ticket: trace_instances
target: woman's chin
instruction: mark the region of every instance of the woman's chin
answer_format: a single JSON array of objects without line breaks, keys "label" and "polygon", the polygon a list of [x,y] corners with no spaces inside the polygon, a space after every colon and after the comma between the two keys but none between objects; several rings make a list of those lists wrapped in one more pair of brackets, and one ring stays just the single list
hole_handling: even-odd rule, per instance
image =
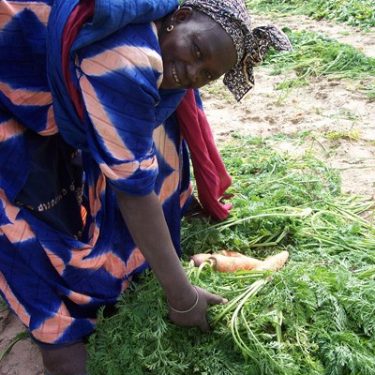
[{"label": "woman's chin", "polygon": [[170,80],[166,79],[164,80],[163,80],[160,86],[160,89],[181,89],[182,87],[175,82]]}]

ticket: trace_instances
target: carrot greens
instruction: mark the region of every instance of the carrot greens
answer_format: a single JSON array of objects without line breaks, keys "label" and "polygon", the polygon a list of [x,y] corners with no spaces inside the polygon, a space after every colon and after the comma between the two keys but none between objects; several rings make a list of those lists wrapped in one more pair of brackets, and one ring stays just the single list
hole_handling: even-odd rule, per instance
[{"label": "carrot greens", "polygon": [[[363,92],[371,99],[373,95],[373,87],[375,75],[375,59],[367,56],[352,46],[338,42],[321,34],[307,31],[295,31],[284,29],[290,39],[293,46],[293,51],[286,53],[271,53],[267,58],[265,62],[271,66],[273,74],[292,72],[296,75],[278,84],[277,89],[289,89],[295,87],[300,87],[308,84],[311,79],[330,76],[332,78],[343,78],[358,81]],[[362,82],[364,79],[366,83]]]},{"label": "carrot greens", "polygon": [[[229,299],[229,304],[211,307],[209,316],[213,331],[209,334],[202,334],[196,329],[183,329],[170,324],[166,318],[167,310],[163,292],[150,272],[127,291],[119,303],[118,314],[109,318],[100,317],[97,331],[90,341],[90,375],[143,374],[170,375],[375,375],[375,232],[371,218],[372,203],[363,198],[344,194],[340,190],[340,179],[336,172],[308,153],[297,159],[288,154],[274,151],[267,145],[267,141],[253,138],[237,138],[233,144],[227,146],[222,152],[234,182],[231,188],[233,208],[230,218],[223,223],[210,223],[206,218],[185,221],[182,235],[185,254],[184,266],[193,283]],[[187,258],[195,253],[212,252],[223,249],[233,250],[261,259],[284,250],[289,250],[290,260],[281,271],[274,273],[267,271],[239,271],[234,273],[216,272],[206,263],[194,268]]]},{"label": "carrot greens", "polygon": [[365,29],[369,29],[375,26],[375,3],[371,0],[308,0],[310,1],[298,0],[246,0],[247,7],[251,10],[257,10],[265,12],[278,12],[286,14],[301,14],[309,16],[315,19],[327,19],[345,23]]}]

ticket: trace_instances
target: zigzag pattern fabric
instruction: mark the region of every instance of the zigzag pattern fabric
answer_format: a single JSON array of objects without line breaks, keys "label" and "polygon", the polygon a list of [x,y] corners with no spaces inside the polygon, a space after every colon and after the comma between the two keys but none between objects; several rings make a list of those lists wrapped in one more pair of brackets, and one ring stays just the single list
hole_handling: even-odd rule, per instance
[{"label": "zigzag pattern fabric", "polygon": [[[136,247],[122,219],[116,203],[114,188],[132,194],[143,195],[155,191],[160,199],[175,248],[179,252],[181,214],[191,194],[187,153],[174,112],[185,92],[159,92],[158,87],[162,77],[162,64],[156,31],[152,22],[124,26],[116,32],[80,49],[75,58],[74,75],[75,83],[82,96],[85,108],[85,134],[88,147],[82,153],[84,192],[68,178],[68,172],[62,175],[38,157],[45,147],[50,158],[56,144],[65,156],[61,162],[68,163],[75,153],[66,134],[61,137],[53,115],[52,98],[46,73],[46,29],[53,1],[2,1],[0,3],[0,285],[1,295],[29,329],[34,338],[42,343],[63,344],[79,341],[94,329],[97,310],[100,306],[114,304],[133,276],[148,267],[142,254]],[[68,196],[75,212],[82,212],[82,230],[74,232],[47,214],[52,210],[64,210]],[[17,201],[21,197],[50,197],[49,201]],[[59,192],[48,181],[62,180],[62,188]],[[73,122],[71,132],[75,132]]]}]

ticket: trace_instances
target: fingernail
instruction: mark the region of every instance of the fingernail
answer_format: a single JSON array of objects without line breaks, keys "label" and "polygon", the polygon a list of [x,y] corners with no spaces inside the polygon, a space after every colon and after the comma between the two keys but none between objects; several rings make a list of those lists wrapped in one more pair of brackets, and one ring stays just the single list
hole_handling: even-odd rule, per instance
[{"label": "fingernail", "polygon": [[225,299],[222,300],[222,304],[224,304],[228,303],[228,299],[223,298]]}]

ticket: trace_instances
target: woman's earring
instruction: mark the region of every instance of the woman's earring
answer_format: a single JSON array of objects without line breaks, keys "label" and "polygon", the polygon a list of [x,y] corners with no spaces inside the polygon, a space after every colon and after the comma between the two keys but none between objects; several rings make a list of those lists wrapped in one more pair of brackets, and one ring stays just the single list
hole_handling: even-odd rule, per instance
[{"label": "woman's earring", "polygon": [[166,30],[168,31],[166,32],[171,32],[174,28],[174,26],[173,25],[169,25],[170,26],[167,26]]}]

